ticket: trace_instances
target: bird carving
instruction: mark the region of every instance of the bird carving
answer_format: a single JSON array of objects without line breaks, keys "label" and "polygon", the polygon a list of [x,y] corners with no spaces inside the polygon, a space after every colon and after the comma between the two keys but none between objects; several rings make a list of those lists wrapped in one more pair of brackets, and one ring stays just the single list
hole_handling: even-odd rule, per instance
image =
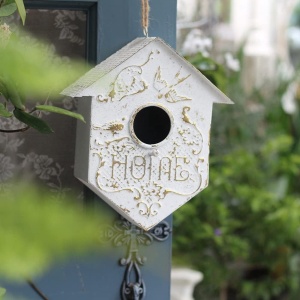
[{"label": "bird carving", "polygon": [[173,103],[181,101],[185,101],[190,100],[192,99],[178,94],[175,87],[183,82],[188,78],[190,77],[190,74],[184,77],[180,77],[181,73],[181,67],[180,69],[175,75],[173,79],[170,84],[164,79],[162,78],[160,65],[159,66],[154,79],[154,87],[159,93],[158,97],[159,99],[163,97],[167,100],[167,102]]}]

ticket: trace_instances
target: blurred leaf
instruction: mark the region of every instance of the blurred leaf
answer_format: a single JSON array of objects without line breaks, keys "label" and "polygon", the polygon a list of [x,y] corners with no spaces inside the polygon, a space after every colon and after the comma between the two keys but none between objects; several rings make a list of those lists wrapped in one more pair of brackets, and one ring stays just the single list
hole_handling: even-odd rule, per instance
[{"label": "blurred leaf", "polygon": [[2,300],[4,296],[6,293],[6,289],[0,287],[0,300]]},{"label": "blurred leaf", "polygon": [[20,121],[33,128],[37,130],[42,133],[52,133],[53,131],[43,120],[29,114],[25,112],[18,109],[15,109],[13,112],[15,117]]},{"label": "blurred leaf", "polygon": [[77,113],[69,111],[65,109],[57,107],[46,105],[39,105],[35,107],[37,108],[35,109],[39,110],[46,111],[54,113],[62,114],[68,116],[78,119],[84,122],[85,122],[83,116]]},{"label": "blurred leaf", "polygon": [[1,103],[0,104],[0,116],[5,117],[11,117],[12,115],[12,113],[7,110],[5,106]]},{"label": "blurred leaf", "polygon": [[12,14],[17,10],[17,6],[16,3],[12,3],[5,5],[1,7],[0,8],[0,17],[6,17]]},{"label": "blurred leaf", "polygon": [[47,45],[43,44],[27,34],[21,34],[20,37],[12,36],[8,44],[5,48],[0,47],[0,76],[5,75],[17,88],[20,95],[24,94],[28,97],[33,98],[45,98],[49,96],[49,92],[52,95],[57,95],[65,88],[81,75],[87,71],[87,67],[85,63],[64,59],[51,52],[51,48]]},{"label": "blurred leaf", "polygon": [[3,77],[0,77],[0,94],[2,94],[6,99],[7,101],[9,96],[8,94],[8,91]]},{"label": "blurred leaf", "polygon": [[13,105],[17,108],[24,111],[25,107],[23,103],[25,101],[23,101],[16,85],[10,80],[6,80],[6,82],[5,83],[8,97],[7,100],[10,100]]},{"label": "blurred leaf", "polygon": [[26,12],[23,0],[15,0],[15,2],[17,6],[19,14],[22,20],[23,25],[25,24],[26,14]]},{"label": "blurred leaf", "polygon": [[9,192],[0,194],[0,218],[1,222],[0,231],[1,240],[0,255],[0,276],[15,281],[24,280],[24,278],[34,278],[47,270],[51,264],[72,255],[79,255],[86,252],[100,249],[100,242],[99,234],[101,227],[105,221],[102,214],[94,207],[84,207],[77,202],[78,200],[70,198],[58,201],[53,199],[53,195],[27,185],[20,186],[20,184],[15,183],[14,187]]},{"label": "blurred leaf", "polygon": [[4,4],[3,2],[4,5],[8,5],[16,2],[14,1],[16,0],[4,0]]},{"label": "blurred leaf", "polygon": [[275,194],[278,199],[281,199],[287,195],[289,181],[288,176],[283,175],[283,176],[278,179],[278,180],[273,183],[273,186],[271,190],[273,190]]}]

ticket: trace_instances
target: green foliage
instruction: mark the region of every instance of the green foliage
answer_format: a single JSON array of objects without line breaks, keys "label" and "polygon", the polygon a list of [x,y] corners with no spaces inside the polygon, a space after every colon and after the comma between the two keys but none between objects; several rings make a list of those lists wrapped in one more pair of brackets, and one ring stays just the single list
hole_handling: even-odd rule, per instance
[{"label": "green foliage", "polygon": [[298,27],[300,26],[300,4],[298,3],[295,7],[291,17],[290,24],[290,25]]},{"label": "green foliage", "polygon": [[[29,110],[27,100],[32,98],[47,101],[50,95],[55,99],[60,91],[77,78],[87,70],[85,64],[74,61],[67,63],[62,63],[61,59],[56,55],[47,51],[47,46],[36,40],[27,34],[18,36],[12,34],[8,25],[0,23],[0,64],[1,68],[0,73],[0,117],[10,118],[14,116],[27,126],[18,131],[24,131],[24,128],[33,128],[42,133],[50,133],[54,131],[37,115],[31,115],[37,110],[61,114],[84,121],[81,115],[50,105],[38,105],[32,108],[32,101],[31,101]],[[17,9],[24,25],[26,13],[23,0],[2,0],[0,3],[0,19],[13,14]]]},{"label": "green foliage", "polygon": [[42,133],[51,133],[54,131],[41,119],[36,117],[17,108],[15,108],[13,112],[15,117],[20,121],[33,128],[37,130]]},{"label": "green foliage", "polygon": [[2,94],[5,95],[6,95],[6,99],[10,101],[13,105],[15,107],[21,110],[25,110],[24,101],[25,103],[24,96],[23,98],[18,90],[18,87],[10,80],[6,80],[2,79]]},{"label": "green foliage", "polygon": [[52,54],[47,51],[47,46],[27,35],[24,38],[15,36],[12,36],[7,46],[3,48],[0,48],[0,60],[2,80],[2,85],[6,85],[6,89],[11,92],[10,86],[8,86],[8,82],[16,84],[19,93],[37,98],[43,98],[49,93],[56,95],[86,71],[87,67],[83,64],[79,62],[73,61],[69,63],[63,63],[61,59],[56,55]]},{"label": "green foliage", "polygon": [[0,2],[0,18],[3,17],[7,17],[11,15],[17,10],[21,18],[23,25],[25,24],[26,14],[26,12],[23,0],[3,0],[1,1]]},{"label": "green foliage", "polygon": [[85,122],[85,121],[82,115],[69,111],[68,110],[53,106],[47,105],[38,105],[34,108],[36,108],[36,110],[44,111],[48,111],[48,112],[60,114],[75,118],[83,122]]},{"label": "green foliage", "polygon": [[[300,164],[299,137],[300,139],[299,112],[294,115],[289,115],[284,112],[281,105],[281,98],[290,83],[282,80],[272,89],[265,85],[262,89],[246,93],[240,80],[241,76],[239,72],[234,74],[216,67],[214,72],[210,73],[211,82],[225,84],[227,94],[236,104],[232,106],[215,107],[213,117],[210,166],[210,184],[206,189],[175,213],[174,224],[174,263],[185,264],[204,272],[204,280],[199,286],[196,293],[196,299],[221,299],[226,293],[229,300],[274,300],[286,293],[293,299],[298,299],[300,288],[300,194],[299,188]],[[204,57],[198,56],[198,60],[191,60],[197,68],[202,69]],[[226,73],[226,78],[220,79]]]},{"label": "green foliage", "polygon": [[30,39],[30,43],[23,39],[16,36],[10,39],[7,46],[0,49],[0,63],[1,67],[0,74],[0,96],[2,95],[2,104],[0,99],[0,116],[5,117],[15,117],[26,125],[35,129],[42,133],[49,133],[54,131],[37,115],[31,115],[38,110],[61,114],[84,121],[81,115],[50,105],[36,105],[32,108],[34,101],[29,101],[31,98],[47,100],[51,93],[53,101],[61,90],[86,71],[86,66],[78,62],[70,62],[67,64],[62,63],[60,58],[54,54],[48,57],[49,53],[46,45],[42,44],[31,37],[26,37]]},{"label": "green foliage", "polygon": [[[20,281],[39,276],[49,268],[51,264],[72,255],[78,255],[95,250],[100,251],[100,238],[99,234],[101,227],[105,222],[104,213],[99,211],[94,207],[87,207],[81,204],[70,195],[65,199],[58,201],[53,199],[51,194],[24,183],[12,182],[10,190],[1,190],[0,197],[0,235],[1,239],[0,256],[0,277],[12,281]],[[23,0],[0,0],[0,117],[9,118],[16,118],[24,124],[19,131],[31,127],[43,133],[49,133],[53,131],[40,117],[39,111],[44,111],[61,114],[84,121],[83,116],[58,107],[45,104],[51,95],[51,100],[55,100],[59,92],[87,70],[86,65],[80,62],[72,61],[63,62],[61,58],[48,50],[48,46],[21,32],[18,36],[10,31],[10,27],[4,22],[4,17],[9,16],[17,10],[24,25],[26,14]],[[0,299],[4,298],[5,289],[0,287]],[[36,104],[37,101],[45,101],[44,105]],[[6,294],[4,299],[12,299]],[[106,213],[106,218],[110,217]]]},{"label": "green foliage", "polygon": [[0,300],[2,300],[6,292],[6,290],[5,289],[0,287]]},{"label": "green foliage", "polygon": [[0,195],[0,218],[1,222],[0,229],[1,242],[0,253],[0,276],[10,280],[19,281],[28,278],[33,278],[45,272],[51,264],[65,258],[71,255],[79,255],[85,252],[100,249],[100,238],[99,234],[101,227],[104,223],[103,212],[100,213],[95,207],[91,208],[80,205],[71,196],[67,199],[60,201],[54,200],[49,193],[35,188],[31,186],[19,186],[15,185],[10,191]]},{"label": "green foliage", "polygon": [[21,18],[23,25],[25,24],[26,14],[25,8],[23,0],[15,0],[16,5],[18,10],[18,12]]},{"label": "green foliage", "polygon": [[13,1],[4,1],[4,3],[1,7],[0,5],[0,17],[5,17],[9,16],[14,13],[17,9],[17,6],[15,2]]},{"label": "green foliage", "polygon": [[0,115],[1,117],[5,117],[8,118],[12,116],[12,113],[7,110],[4,104],[0,103]]}]

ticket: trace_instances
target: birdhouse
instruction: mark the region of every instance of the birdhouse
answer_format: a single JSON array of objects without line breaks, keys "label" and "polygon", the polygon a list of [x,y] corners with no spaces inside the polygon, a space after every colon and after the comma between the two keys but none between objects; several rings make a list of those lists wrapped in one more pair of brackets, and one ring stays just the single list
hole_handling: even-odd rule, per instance
[{"label": "birdhouse", "polygon": [[85,118],[86,124],[78,123],[75,164],[75,176],[124,217],[141,228],[148,230],[161,221],[205,188],[208,184],[210,132],[213,103],[223,103],[228,104],[233,103],[213,85],[196,69],[159,38],[137,38],[94,68],[61,93],[65,95],[78,98],[78,110]]}]

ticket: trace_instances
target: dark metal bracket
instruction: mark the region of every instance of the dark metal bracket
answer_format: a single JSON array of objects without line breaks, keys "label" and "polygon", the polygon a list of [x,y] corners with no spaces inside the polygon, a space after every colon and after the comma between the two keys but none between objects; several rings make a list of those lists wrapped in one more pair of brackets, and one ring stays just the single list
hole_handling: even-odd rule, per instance
[{"label": "dark metal bracket", "polygon": [[111,241],[115,247],[126,246],[127,248],[127,256],[120,259],[120,265],[125,267],[125,271],[123,281],[121,287],[121,294],[122,300],[144,300],[146,296],[146,286],[142,276],[140,266],[144,265],[148,258],[140,256],[139,251],[139,245],[149,246],[155,241],[162,242],[168,239],[172,231],[170,225],[165,221],[158,224],[149,231],[144,230],[139,228],[125,219],[121,217],[119,220],[115,221],[113,226],[107,226],[103,232],[103,236],[107,241]]}]

